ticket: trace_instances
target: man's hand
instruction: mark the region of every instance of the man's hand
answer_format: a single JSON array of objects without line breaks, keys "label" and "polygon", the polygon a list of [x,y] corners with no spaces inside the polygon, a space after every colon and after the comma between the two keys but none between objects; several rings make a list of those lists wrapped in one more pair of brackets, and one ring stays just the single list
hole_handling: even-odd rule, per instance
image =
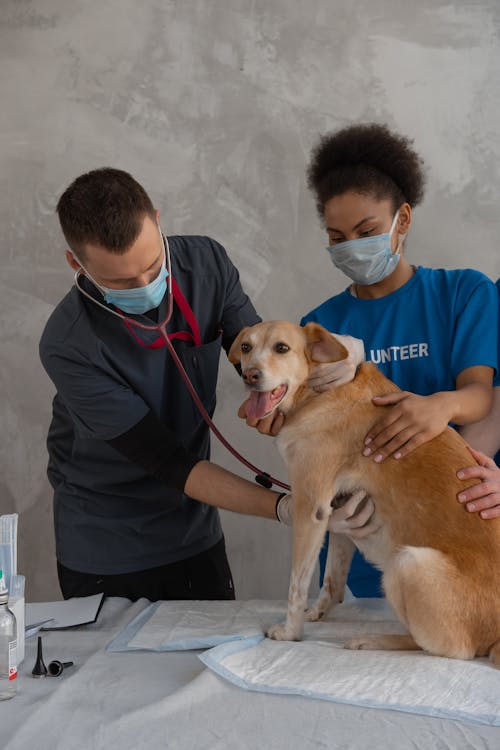
[{"label": "man's hand", "polygon": [[[333,511],[328,522],[328,531],[334,533],[343,533],[354,539],[362,539],[378,530],[382,524],[373,518],[375,507],[373,500],[369,497],[363,506],[363,502],[367,496],[365,490],[360,490],[352,495],[342,507]],[[291,494],[286,494],[277,502],[276,514],[280,522],[290,527],[293,523],[293,498]],[[361,503],[362,507],[357,511]]]},{"label": "man's hand", "polygon": [[329,519],[328,526],[328,531],[334,533],[340,533],[345,534],[354,539],[362,539],[370,535],[376,531],[381,527],[381,522],[373,517],[375,512],[375,506],[373,501],[364,490],[359,490],[353,494],[343,506],[333,511]]},{"label": "man's hand", "polygon": [[366,436],[363,456],[374,456],[374,460],[379,463],[389,456],[399,459],[405,456],[416,448],[440,434],[444,431],[450,420],[450,414],[449,403],[444,393],[438,393],[427,396],[422,396],[403,391],[375,397],[371,400],[378,406],[391,406],[384,416],[376,422]]},{"label": "man's hand", "polygon": [[285,421],[285,417],[281,412],[277,411],[262,419],[249,418],[247,415],[247,399],[240,406],[238,412],[238,417],[246,420],[247,425],[256,428],[260,433],[275,436],[279,433]]},{"label": "man's hand", "polygon": [[307,382],[309,387],[318,392],[323,392],[335,387],[346,384],[354,378],[357,368],[365,359],[365,354],[363,341],[354,337],[345,335],[334,334],[335,338],[348,350],[348,358],[331,363],[323,363],[315,365]]},{"label": "man's hand", "polygon": [[470,452],[479,465],[465,468],[458,471],[457,476],[461,479],[479,478],[483,481],[460,492],[457,497],[460,503],[466,503],[466,507],[469,512],[479,512],[482,519],[490,519],[500,517],[500,470],[495,463],[492,458],[483,453],[476,451],[469,447]]}]

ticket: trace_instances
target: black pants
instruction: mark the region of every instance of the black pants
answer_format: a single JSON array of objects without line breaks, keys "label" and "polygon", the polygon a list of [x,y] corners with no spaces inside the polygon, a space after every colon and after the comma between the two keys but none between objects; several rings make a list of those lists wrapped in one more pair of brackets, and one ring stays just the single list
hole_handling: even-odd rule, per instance
[{"label": "black pants", "polygon": [[114,575],[100,575],[80,572],[68,569],[58,562],[57,567],[60,586],[64,598],[80,597],[103,593],[107,596],[115,596],[124,597],[134,601],[144,596],[152,601],[163,600],[233,600],[235,596],[231,572],[226,554],[224,538],[214,546],[208,550],[185,560],[141,571]]}]

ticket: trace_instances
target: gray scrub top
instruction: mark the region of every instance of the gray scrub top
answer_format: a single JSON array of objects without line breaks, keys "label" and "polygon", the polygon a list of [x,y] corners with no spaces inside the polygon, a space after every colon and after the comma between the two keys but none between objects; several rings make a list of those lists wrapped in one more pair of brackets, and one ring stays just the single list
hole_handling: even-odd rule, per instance
[{"label": "gray scrub top", "polygon": [[[53,404],[53,416],[47,439],[49,455],[48,475],[54,490],[54,514],[57,558],[65,567],[82,572],[111,575],[147,569],[181,560],[210,548],[223,537],[217,509],[192,499],[125,458],[106,442],[130,430],[151,410],[185,447],[203,459],[209,458],[209,432],[166,348],[149,349],[139,344],[119,319],[90,302],[74,286],[50,315],[40,342],[40,358],[57,391]],[[241,286],[238,273],[221,245],[208,237],[178,236],[169,238],[173,276],[192,309],[200,327],[202,346],[175,339],[174,346],[209,414],[215,410],[218,368],[221,346],[227,351],[239,330],[260,320]],[[176,304],[167,332],[189,329]],[[136,330],[144,342],[151,343],[159,334]],[[87,279],[79,279],[89,292],[102,299]],[[164,319],[167,307],[166,294],[159,308],[159,320]],[[150,323],[146,316],[135,316]]]}]

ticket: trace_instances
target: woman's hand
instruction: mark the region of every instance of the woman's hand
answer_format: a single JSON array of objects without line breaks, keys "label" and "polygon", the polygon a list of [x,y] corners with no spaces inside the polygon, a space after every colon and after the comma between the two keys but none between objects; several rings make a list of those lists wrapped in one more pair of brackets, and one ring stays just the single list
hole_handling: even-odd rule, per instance
[{"label": "woman's hand", "polygon": [[446,393],[438,393],[427,396],[422,396],[403,391],[391,393],[373,398],[373,403],[378,406],[390,406],[385,415],[375,423],[366,436],[363,456],[374,456],[374,460],[379,463],[389,456],[399,459],[405,456],[413,450],[443,432],[450,421],[450,406]]},{"label": "woman's hand", "polygon": [[481,482],[463,490],[457,495],[459,502],[466,504],[466,509],[470,512],[479,512],[482,519],[490,519],[500,517],[500,469],[490,457],[469,447],[470,452],[479,465],[463,468],[456,473],[459,479],[479,478]]},{"label": "woman's hand", "polygon": [[321,363],[315,365],[307,382],[309,387],[318,392],[323,392],[335,387],[341,386],[353,380],[358,367],[365,359],[364,345],[362,340],[346,335],[333,334],[335,338],[345,347],[348,353],[347,358],[335,362]]},{"label": "woman's hand", "polygon": [[474,366],[461,370],[456,379],[456,390],[438,392],[424,397],[408,392],[396,392],[373,398],[373,403],[378,406],[391,406],[384,417],[378,420],[366,436],[363,455],[373,455],[375,461],[380,462],[389,456],[399,459],[443,432],[449,422],[464,425],[479,421],[487,415],[492,405],[493,391],[491,386],[493,369],[485,366]]}]

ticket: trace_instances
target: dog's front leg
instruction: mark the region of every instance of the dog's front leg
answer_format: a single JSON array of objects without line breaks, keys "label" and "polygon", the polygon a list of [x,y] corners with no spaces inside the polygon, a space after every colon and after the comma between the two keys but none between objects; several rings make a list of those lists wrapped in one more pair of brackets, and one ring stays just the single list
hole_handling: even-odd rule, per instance
[{"label": "dog's front leg", "polygon": [[311,579],[328,524],[330,497],[327,498],[324,510],[312,496],[310,491],[299,492],[292,481],[292,493],[294,498],[293,519],[293,560],[289,591],[287,615],[286,622],[272,626],[267,633],[268,637],[278,640],[300,640],[303,632],[304,612],[306,608],[309,587]]},{"label": "dog's front leg", "polygon": [[347,576],[355,549],[354,542],[344,534],[334,534],[330,532],[327,557],[322,587],[317,600],[313,606],[306,613],[304,618],[308,621],[316,621],[322,618],[334,604],[341,603],[344,598],[344,592]]}]

